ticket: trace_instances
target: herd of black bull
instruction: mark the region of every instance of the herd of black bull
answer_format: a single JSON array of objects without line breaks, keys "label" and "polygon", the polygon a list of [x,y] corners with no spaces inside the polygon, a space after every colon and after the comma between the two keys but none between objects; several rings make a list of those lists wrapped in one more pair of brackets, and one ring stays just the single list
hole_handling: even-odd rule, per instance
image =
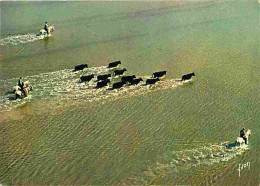
[{"label": "herd of black bull", "polygon": [[[128,71],[124,68],[119,70],[114,70],[112,74],[97,75],[97,83],[96,88],[101,88],[107,86],[110,81],[108,78],[114,76],[118,76],[123,75],[125,71]],[[117,89],[122,87],[126,84],[128,83],[131,85],[136,85],[140,83],[140,82],[144,80],[141,78],[136,78],[135,74],[130,76],[125,76],[121,77],[121,81],[119,82],[117,82],[112,85],[112,89]],[[154,84],[161,79],[159,78],[162,77],[165,75],[166,75],[166,71],[162,71],[153,73],[152,78],[146,80],[146,85],[150,85]],[[81,76],[80,78],[80,82],[88,82],[92,79],[94,78],[94,74],[90,74],[92,75]],[[74,71],[74,72],[77,71],[85,69],[83,68],[88,68],[88,65],[86,64],[83,64],[75,66]],[[195,76],[194,72],[189,74],[183,75],[181,81],[187,80],[191,79],[192,76]],[[121,61],[116,61],[109,64],[107,68],[114,68],[121,64]]]}]

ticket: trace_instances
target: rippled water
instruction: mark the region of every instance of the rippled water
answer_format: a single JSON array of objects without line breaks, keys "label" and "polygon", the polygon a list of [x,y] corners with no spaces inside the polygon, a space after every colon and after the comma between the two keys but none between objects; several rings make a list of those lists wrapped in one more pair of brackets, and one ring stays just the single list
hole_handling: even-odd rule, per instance
[{"label": "rippled water", "polygon": [[[260,78],[259,73],[259,3],[246,1],[188,1],[184,2],[1,2],[0,71],[0,183],[10,185],[80,185],[84,184],[101,185],[144,184],[164,185],[259,185],[259,107]],[[112,83],[107,87],[96,90],[96,75],[110,73],[107,63],[122,60],[121,68],[127,68],[126,74],[148,79],[155,71],[167,70],[167,75],[154,86],[144,86],[144,81],[135,87],[127,85],[117,90],[110,90]],[[35,88],[26,99],[15,99],[12,90],[21,75]],[[252,132],[248,146],[233,146],[241,127],[250,128]],[[45,21],[56,26],[52,37],[42,39],[36,36]],[[95,74],[95,78],[88,83],[79,83],[80,75]],[[193,71],[197,75],[187,82],[179,81],[182,75]],[[90,67],[78,72],[73,72],[74,65],[87,63]],[[250,162],[250,169],[246,168],[238,172],[239,165]],[[112,82],[120,81],[113,77]]]}]

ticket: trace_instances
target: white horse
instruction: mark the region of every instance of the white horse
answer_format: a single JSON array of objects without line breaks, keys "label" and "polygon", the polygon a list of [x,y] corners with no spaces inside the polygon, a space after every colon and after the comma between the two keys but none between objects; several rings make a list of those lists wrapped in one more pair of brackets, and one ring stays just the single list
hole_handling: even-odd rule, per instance
[{"label": "white horse", "polygon": [[[241,137],[237,137],[236,144],[236,145],[239,144],[240,145],[245,143],[245,140]],[[251,130],[249,129],[247,129],[245,133],[245,137],[247,138],[247,145],[248,143],[248,139],[251,134]]]},{"label": "white horse", "polygon": [[[54,26],[53,25],[48,27],[48,32],[49,32],[48,36],[51,36],[51,32],[54,32]],[[40,32],[40,36],[43,35],[45,35],[45,32],[47,34],[46,30],[45,29],[41,29]]]}]

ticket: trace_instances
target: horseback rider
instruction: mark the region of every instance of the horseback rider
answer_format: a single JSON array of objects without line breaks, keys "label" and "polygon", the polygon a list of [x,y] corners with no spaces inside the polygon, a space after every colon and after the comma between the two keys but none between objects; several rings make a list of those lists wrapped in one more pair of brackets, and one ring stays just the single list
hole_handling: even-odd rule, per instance
[{"label": "horseback rider", "polygon": [[46,34],[49,35],[49,28],[48,30],[49,27],[47,23],[47,21],[46,21],[44,26],[44,30],[48,33]]},{"label": "horseback rider", "polygon": [[244,140],[246,145],[247,143],[247,138],[245,134],[245,128],[242,128],[240,131],[240,138],[241,136]]},{"label": "horseback rider", "polygon": [[[19,90],[18,88],[16,91],[16,93],[20,91],[25,97],[27,97],[29,93],[29,91],[32,91],[33,89],[33,87],[32,86],[28,86],[28,82],[26,83],[27,82],[23,82],[23,77],[20,77],[18,81]],[[19,96],[21,96],[20,94]]]}]

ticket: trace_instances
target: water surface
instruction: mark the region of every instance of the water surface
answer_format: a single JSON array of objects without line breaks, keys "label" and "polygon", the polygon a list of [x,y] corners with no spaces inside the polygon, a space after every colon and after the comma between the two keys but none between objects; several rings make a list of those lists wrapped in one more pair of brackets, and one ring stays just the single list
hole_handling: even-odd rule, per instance
[{"label": "water surface", "polygon": [[[260,119],[259,110],[260,72],[259,59],[259,5],[257,1],[214,1],[192,2],[174,2],[1,2],[0,71],[0,184],[28,184],[35,185],[58,184],[66,185],[75,184],[135,184],[236,185],[259,185],[259,124]],[[95,81],[86,84],[78,82],[80,76],[93,73],[98,74],[108,73],[107,64],[117,60],[121,60],[129,75],[134,74],[145,79],[150,77],[154,71],[167,70],[167,75],[158,85],[150,87],[140,85],[135,87],[125,87],[120,90],[93,89]],[[20,76],[31,82],[35,89],[27,99],[15,100],[10,92]],[[225,144],[233,143],[242,127],[251,128],[252,134],[247,147],[226,149]],[[35,36],[43,26],[45,20],[56,27],[51,38],[40,39]],[[196,75],[192,81],[184,83],[177,81],[182,75],[194,71]],[[81,72],[73,73],[74,65],[86,63],[91,67]],[[238,170],[239,164],[250,162],[250,170],[244,169],[239,177]]]}]

